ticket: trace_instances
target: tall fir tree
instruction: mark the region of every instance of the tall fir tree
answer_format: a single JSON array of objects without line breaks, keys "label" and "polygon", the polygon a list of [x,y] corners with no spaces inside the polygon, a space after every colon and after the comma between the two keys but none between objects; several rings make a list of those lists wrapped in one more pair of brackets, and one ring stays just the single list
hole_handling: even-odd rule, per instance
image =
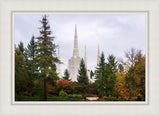
[{"label": "tall fir tree", "polygon": [[116,57],[112,55],[109,55],[108,58],[108,64],[114,74],[117,73],[118,69],[117,68],[117,64]]},{"label": "tall fir tree", "polygon": [[27,50],[29,59],[33,60],[35,58],[36,54],[36,44],[34,34],[31,38],[31,39],[27,47]]},{"label": "tall fir tree", "polygon": [[87,71],[85,65],[85,61],[84,63],[83,57],[80,64],[80,68],[78,72],[79,74],[77,79],[79,84],[84,85],[88,84],[89,82],[88,76],[87,75]]},{"label": "tall fir tree", "polygon": [[30,77],[36,78],[35,77],[37,74],[38,73],[36,69],[36,59],[35,61],[36,53],[36,45],[35,38],[33,35],[30,41],[30,42],[25,50],[25,53],[27,57],[26,63],[28,72],[29,72]]},{"label": "tall fir tree", "polygon": [[102,52],[100,59],[100,61],[97,67],[95,72],[96,78],[95,84],[96,84],[97,91],[99,95],[100,96],[104,96],[105,94],[105,88],[106,90],[105,85],[105,81],[104,83],[105,77],[105,66],[106,66],[104,53]]},{"label": "tall fir tree", "polygon": [[105,79],[107,80],[106,83],[106,87],[105,85],[106,91],[106,95],[109,96],[115,96],[114,88],[116,81],[116,74],[118,70],[117,68],[117,64],[116,57],[112,55],[109,55],[108,58],[108,63],[106,64]]},{"label": "tall fir tree", "polygon": [[117,69],[117,62],[115,61],[115,57],[113,55],[109,55],[108,59],[108,63],[105,62],[105,59],[103,51],[100,58],[100,62],[96,70],[96,79],[95,83],[97,88],[97,93],[98,91],[99,96],[113,96],[114,94],[113,90],[116,78],[115,73],[116,75]]},{"label": "tall fir tree", "polygon": [[21,40],[19,44],[18,43],[18,48],[21,53],[24,54],[25,49],[24,46],[23,42]]},{"label": "tall fir tree", "polygon": [[66,69],[64,73],[63,79],[66,80],[71,81],[71,79],[69,79],[69,75],[70,77],[68,70]]},{"label": "tall fir tree", "polygon": [[36,58],[38,69],[40,73],[39,77],[41,78],[39,79],[43,81],[43,100],[46,101],[47,99],[47,80],[50,78],[54,79],[54,80],[58,78],[56,71],[56,63],[58,62],[58,58],[55,56],[56,52],[55,50],[56,46],[53,42],[54,38],[54,37],[51,36],[51,33],[49,23],[46,15],[44,15],[41,21],[40,21],[42,25],[40,28],[40,35],[41,36],[37,37],[37,45],[36,54]]},{"label": "tall fir tree", "polygon": [[28,59],[24,46],[23,42],[21,40],[19,44],[18,43],[18,48],[21,53],[22,54],[24,58],[24,62],[26,63]]}]

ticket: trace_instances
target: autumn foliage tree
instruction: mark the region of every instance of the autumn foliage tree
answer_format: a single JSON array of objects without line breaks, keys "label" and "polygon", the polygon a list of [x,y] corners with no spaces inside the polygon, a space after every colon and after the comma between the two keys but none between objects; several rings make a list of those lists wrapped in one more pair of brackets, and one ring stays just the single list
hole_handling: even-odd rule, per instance
[{"label": "autumn foliage tree", "polygon": [[78,87],[79,85],[75,82],[70,82],[67,80],[66,80],[61,79],[57,81],[56,88],[57,93],[62,90],[68,93],[69,94],[76,93],[76,91],[75,91]]},{"label": "autumn foliage tree", "polygon": [[130,101],[131,100],[133,100],[144,101],[145,99],[145,56],[140,52],[142,51],[138,51],[133,53],[134,50],[130,51],[132,52],[132,56],[130,56],[130,57],[134,56],[131,61],[133,63],[130,66],[130,67],[127,73],[125,78],[126,82],[126,84],[125,85],[128,90],[130,98],[129,96]]},{"label": "autumn foliage tree", "polygon": [[125,87],[125,80],[126,72],[123,70],[122,69],[122,65],[119,65],[121,68],[119,68],[119,72],[117,73],[116,74],[116,82],[114,87],[114,91],[115,91],[118,97],[118,100],[128,100],[129,98],[129,93],[128,93],[126,88]]}]

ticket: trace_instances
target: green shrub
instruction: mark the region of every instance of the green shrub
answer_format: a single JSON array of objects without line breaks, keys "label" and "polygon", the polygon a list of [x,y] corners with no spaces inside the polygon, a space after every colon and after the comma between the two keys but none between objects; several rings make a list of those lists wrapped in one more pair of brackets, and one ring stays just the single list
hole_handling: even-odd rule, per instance
[{"label": "green shrub", "polygon": [[70,98],[81,98],[83,97],[79,94],[71,94],[67,96]]},{"label": "green shrub", "polygon": [[72,101],[81,101],[82,100],[82,96],[79,94],[72,94],[68,95],[69,100]]},{"label": "green shrub", "polygon": [[105,96],[103,97],[105,101],[117,101],[117,98],[115,97],[107,97]]},{"label": "green shrub", "polygon": [[59,95],[59,91],[55,88],[54,88],[50,90],[49,89],[48,94],[59,96],[57,95]]},{"label": "green shrub", "polygon": [[63,89],[59,92],[59,96],[63,98],[66,97],[68,97],[68,94],[67,93],[63,91]]},{"label": "green shrub", "polygon": [[56,97],[47,97],[47,101],[69,101],[69,98],[67,97],[63,97],[65,98],[54,96]]},{"label": "green shrub", "polygon": [[104,98],[104,101],[108,101],[107,97],[106,96],[102,97]]},{"label": "green shrub", "polygon": [[127,101],[126,98],[122,98],[118,101]]},{"label": "green shrub", "polygon": [[41,101],[41,98],[38,96],[15,96],[15,101]]}]

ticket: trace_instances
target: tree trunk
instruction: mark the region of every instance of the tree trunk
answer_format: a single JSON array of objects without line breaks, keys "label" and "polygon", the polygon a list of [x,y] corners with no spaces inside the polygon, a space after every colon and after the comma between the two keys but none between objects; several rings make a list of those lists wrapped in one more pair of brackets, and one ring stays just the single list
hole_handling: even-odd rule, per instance
[{"label": "tree trunk", "polygon": [[43,101],[47,101],[47,92],[46,83],[46,79],[44,79],[44,90],[43,97]]}]

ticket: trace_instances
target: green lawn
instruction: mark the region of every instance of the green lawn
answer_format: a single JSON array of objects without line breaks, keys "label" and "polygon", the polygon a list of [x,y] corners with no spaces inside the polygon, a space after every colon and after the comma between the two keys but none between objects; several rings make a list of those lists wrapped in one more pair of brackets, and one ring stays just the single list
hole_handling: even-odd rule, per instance
[{"label": "green lawn", "polygon": [[[56,97],[47,97],[47,101],[82,101],[82,98],[73,98],[67,97],[61,98],[63,97],[54,96]],[[42,98],[38,96],[16,96],[15,101],[42,101]]]}]

